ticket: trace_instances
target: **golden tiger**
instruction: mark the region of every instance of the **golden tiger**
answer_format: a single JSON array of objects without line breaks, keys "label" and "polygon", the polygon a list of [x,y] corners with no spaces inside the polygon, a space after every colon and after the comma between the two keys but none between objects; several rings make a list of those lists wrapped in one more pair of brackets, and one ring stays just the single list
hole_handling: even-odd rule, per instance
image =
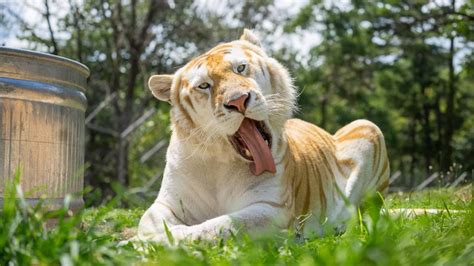
[{"label": "golden tiger", "polygon": [[383,135],[377,126],[366,120],[357,120],[342,128],[333,135],[314,125],[291,117],[296,105],[296,92],[288,71],[278,62],[264,52],[257,37],[250,30],[245,30],[240,40],[220,44],[209,51],[193,59],[173,75],[154,75],[149,80],[149,87],[156,98],[171,103],[172,134],[166,158],[166,165],[161,188],[155,201],[140,220],[137,238],[141,240],[166,241],[169,231],[175,239],[214,239],[236,233],[240,230],[253,231],[268,228],[290,228],[297,225],[301,230],[301,217],[305,217],[302,232],[322,234],[328,228],[340,228],[350,216],[352,206],[357,206],[365,195],[377,191],[385,193],[388,187],[389,163]]}]

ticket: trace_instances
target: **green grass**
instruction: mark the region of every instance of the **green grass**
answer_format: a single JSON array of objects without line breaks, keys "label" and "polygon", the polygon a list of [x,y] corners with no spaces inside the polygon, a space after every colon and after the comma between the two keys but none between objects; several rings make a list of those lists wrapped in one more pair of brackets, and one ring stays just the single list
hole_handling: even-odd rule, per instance
[{"label": "green grass", "polygon": [[471,186],[467,186],[460,188],[450,188],[432,189],[428,189],[416,192],[408,192],[402,193],[402,192],[390,194],[387,200],[387,208],[428,208],[445,209],[446,207],[450,209],[460,209],[460,210],[468,208],[469,203],[473,193]]},{"label": "green grass", "polygon": [[[347,232],[340,236],[331,236],[299,241],[289,232],[282,232],[269,236],[251,237],[243,235],[225,241],[219,240],[214,243],[202,242],[189,242],[170,247],[157,244],[145,244],[137,249],[130,244],[119,246],[120,241],[133,235],[143,209],[119,209],[107,206],[85,210],[65,220],[68,213],[64,210],[47,213],[43,209],[25,206],[22,200],[13,200],[16,191],[11,188],[7,193],[8,197],[1,212],[0,235],[0,265],[12,264],[23,265],[35,264],[44,265],[66,264],[95,265],[117,264],[121,265],[140,264],[181,265],[281,265],[285,264],[312,265],[474,265],[474,205],[472,201],[472,185],[459,189],[428,190],[414,193],[392,194],[385,201],[386,206],[392,208],[438,208],[465,211],[460,213],[448,213],[433,215],[423,215],[412,218],[383,215],[370,211],[370,205],[361,223],[356,217],[349,223]],[[57,218],[58,226],[48,229],[46,224],[47,218]]]}]

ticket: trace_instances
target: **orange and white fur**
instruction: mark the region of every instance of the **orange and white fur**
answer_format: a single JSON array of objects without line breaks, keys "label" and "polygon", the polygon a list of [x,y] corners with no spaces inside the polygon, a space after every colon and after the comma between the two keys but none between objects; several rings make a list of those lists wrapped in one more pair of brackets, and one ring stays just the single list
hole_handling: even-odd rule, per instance
[{"label": "orange and white fur", "polygon": [[[239,40],[221,44],[192,60],[173,75],[153,75],[148,82],[154,96],[160,100],[171,102],[172,135],[167,153],[166,164],[162,185],[157,198],[140,220],[137,238],[141,240],[158,241],[167,241],[165,224],[175,239],[214,239],[244,230],[248,232],[273,227],[284,229],[298,225],[305,216],[303,234],[321,234],[328,228],[340,228],[350,216],[353,206],[357,206],[367,193],[386,192],[388,187],[389,165],[383,135],[377,126],[366,120],[357,120],[345,126],[332,135],[317,126],[298,119],[290,119],[296,104],[296,92],[287,70],[279,63],[264,52],[257,37],[248,29]],[[252,137],[242,137],[237,147],[232,144],[232,137],[239,133],[244,134],[244,119],[250,128],[247,132]]]}]

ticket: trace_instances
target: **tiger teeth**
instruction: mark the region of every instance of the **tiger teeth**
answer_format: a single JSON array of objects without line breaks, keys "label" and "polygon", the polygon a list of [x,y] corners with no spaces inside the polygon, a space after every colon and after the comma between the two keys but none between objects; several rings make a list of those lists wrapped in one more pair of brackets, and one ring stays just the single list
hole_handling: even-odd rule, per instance
[{"label": "tiger teeth", "polygon": [[246,156],[251,157],[251,154],[249,150],[247,149],[245,149],[244,152]]}]

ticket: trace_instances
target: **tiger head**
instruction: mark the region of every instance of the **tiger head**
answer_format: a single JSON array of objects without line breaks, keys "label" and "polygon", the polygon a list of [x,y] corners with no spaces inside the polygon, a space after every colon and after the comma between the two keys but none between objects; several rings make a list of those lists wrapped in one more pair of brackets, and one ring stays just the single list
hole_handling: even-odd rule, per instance
[{"label": "tiger head", "polygon": [[295,90],[287,70],[278,62],[266,54],[262,48],[259,39],[249,30],[245,29],[240,39],[232,42],[220,44],[203,54],[193,59],[172,75],[155,75],[150,78],[148,84],[154,96],[160,100],[170,102],[172,106],[171,111],[171,117],[173,132],[184,141],[192,140],[196,143],[207,146],[217,143],[224,146],[227,153],[231,153],[237,158],[247,161],[250,165],[250,169],[254,175],[259,175],[266,171],[274,173],[276,169],[273,158],[280,142],[285,121],[290,118],[295,107]]}]

